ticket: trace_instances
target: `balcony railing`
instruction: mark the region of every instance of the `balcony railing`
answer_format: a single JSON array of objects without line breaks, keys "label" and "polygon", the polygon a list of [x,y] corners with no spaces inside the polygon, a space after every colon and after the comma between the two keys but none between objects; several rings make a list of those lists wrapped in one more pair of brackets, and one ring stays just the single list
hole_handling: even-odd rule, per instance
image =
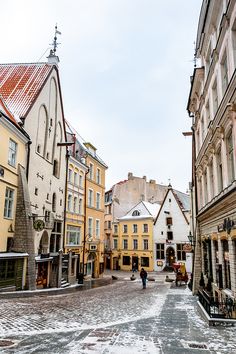
[{"label": "balcony railing", "polygon": [[220,301],[215,301],[214,298],[209,296],[204,290],[202,292],[201,289],[198,293],[199,301],[209,316],[209,317],[213,318],[217,318],[232,319],[236,320],[236,307],[234,302],[229,300],[218,302]]}]

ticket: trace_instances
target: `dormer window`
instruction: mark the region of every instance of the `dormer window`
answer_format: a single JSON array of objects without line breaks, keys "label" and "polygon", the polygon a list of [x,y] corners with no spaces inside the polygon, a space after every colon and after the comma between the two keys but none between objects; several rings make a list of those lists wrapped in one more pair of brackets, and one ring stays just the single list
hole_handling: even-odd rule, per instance
[{"label": "dormer window", "polygon": [[132,214],[132,216],[140,216],[140,211],[136,210],[134,210]]}]

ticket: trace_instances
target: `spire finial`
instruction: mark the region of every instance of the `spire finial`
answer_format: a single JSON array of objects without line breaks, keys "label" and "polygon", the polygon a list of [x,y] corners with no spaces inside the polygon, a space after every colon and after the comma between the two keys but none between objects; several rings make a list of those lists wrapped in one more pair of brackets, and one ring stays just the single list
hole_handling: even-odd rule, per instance
[{"label": "spire finial", "polygon": [[61,32],[57,30],[57,23],[55,26],[55,33],[53,41],[54,42],[50,45],[53,46],[53,49],[52,49],[50,54],[55,55],[56,55],[56,51],[58,46],[60,43],[57,42],[57,34],[61,35]]}]

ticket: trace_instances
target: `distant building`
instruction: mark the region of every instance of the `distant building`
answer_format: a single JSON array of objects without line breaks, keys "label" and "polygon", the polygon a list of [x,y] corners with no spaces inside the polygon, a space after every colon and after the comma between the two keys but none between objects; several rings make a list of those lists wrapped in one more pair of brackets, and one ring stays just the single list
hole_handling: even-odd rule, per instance
[{"label": "distant building", "polygon": [[190,230],[190,197],[189,195],[172,189],[171,185],[170,185],[155,220],[154,225],[153,237],[154,245],[154,271],[160,271],[166,268],[173,267],[173,263],[184,263],[186,267],[187,272],[192,272],[192,249],[188,247],[190,246],[188,237]]},{"label": "distant building", "polygon": [[227,295],[236,300],[236,182],[235,177],[236,155],[236,50],[236,2],[232,0],[224,1],[210,1],[204,0],[202,4],[199,20],[196,45],[196,56],[201,65],[195,69],[191,81],[191,87],[188,104],[188,109],[193,125],[193,181],[194,200],[196,207],[195,251],[194,274],[194,293],[198,292],[201,272],[215,300],[224,301]]}]

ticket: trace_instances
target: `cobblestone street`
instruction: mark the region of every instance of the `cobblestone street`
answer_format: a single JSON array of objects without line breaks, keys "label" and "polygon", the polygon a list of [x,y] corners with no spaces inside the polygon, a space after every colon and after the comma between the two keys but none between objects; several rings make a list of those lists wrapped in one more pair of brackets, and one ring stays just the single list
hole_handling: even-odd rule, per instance
[{"label": "cobblestone street", "polygon": [[147,289],[143,290],[139,279],[132,281],[123,278],[110,285],[78,292],[72,294],[52,296],[39,296],[30,298],[1,300],[0,307],[0,339],[14,341],[14,346],[0,349],[1,353],[105,353],[206,353],[223,353],[232,354],[236,352],[235,327],[210,327],[202,320],[197,311],[196,304],[196,299],[185,286],[177,288],[171,287],[171,283],[165,283],[164,278],[160,278],[154,282],[148,282]]}]

